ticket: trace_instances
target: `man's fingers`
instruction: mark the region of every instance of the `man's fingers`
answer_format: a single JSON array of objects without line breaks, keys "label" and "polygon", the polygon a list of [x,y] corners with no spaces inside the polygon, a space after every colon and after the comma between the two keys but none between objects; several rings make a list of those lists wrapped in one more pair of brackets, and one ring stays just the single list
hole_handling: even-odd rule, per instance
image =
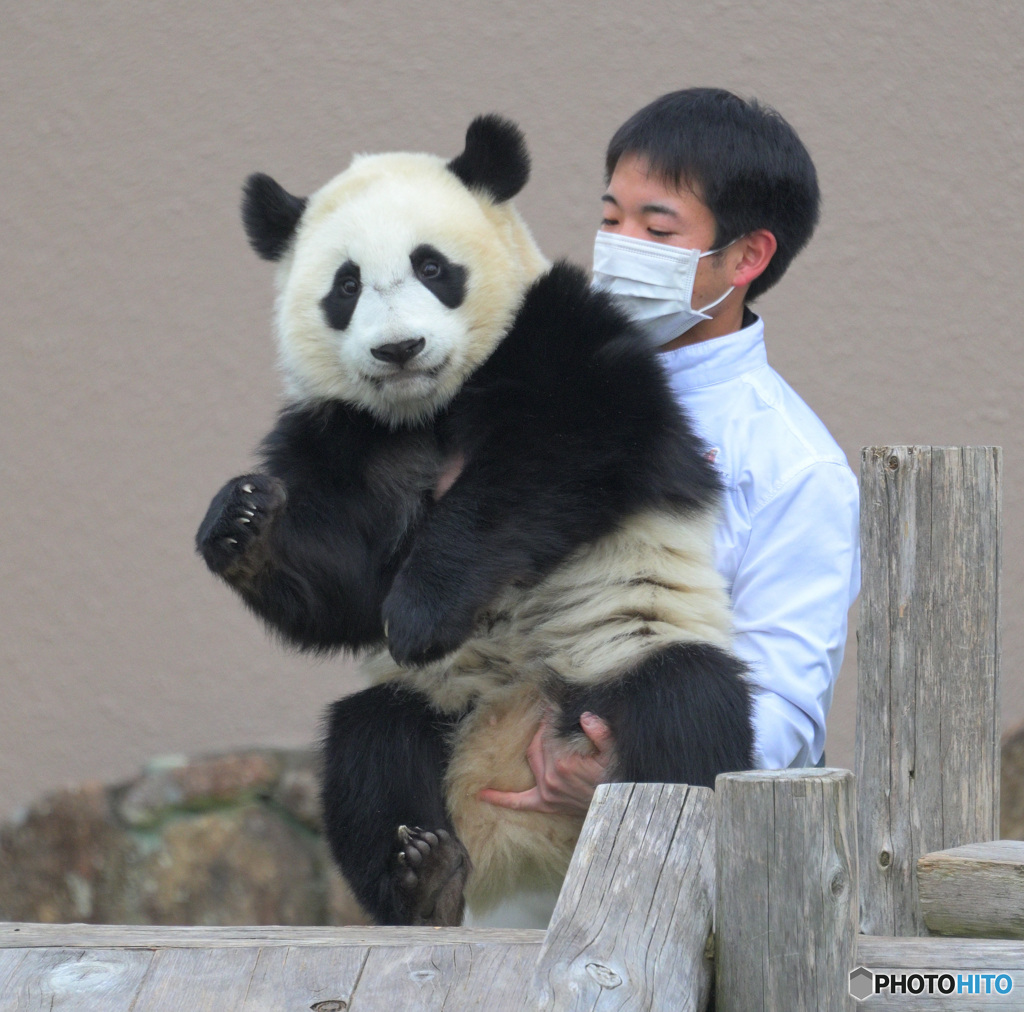
[{"label": "man's fingers", "polygon": [[482,789],[478,795],[479,800],[490,804],[515,810],[534,811],[547,810],[547,807],[542,800],[538,788],[535,787],[523,792],[505,792],[492,789]]},{"label": "man's fingers", "polygon": [[540,783],[543,778],[545,770],[545,725],[543,721],[539,726],[527,749],[526,755],[527,761],[536,782]]},{"label": "man's fingers", "polygon": [[593,713],[586,712],[581,715],[580,723],[584,733],[594,746],[599,754],[609,752],[614,744],[612,733],[608,723]]}]

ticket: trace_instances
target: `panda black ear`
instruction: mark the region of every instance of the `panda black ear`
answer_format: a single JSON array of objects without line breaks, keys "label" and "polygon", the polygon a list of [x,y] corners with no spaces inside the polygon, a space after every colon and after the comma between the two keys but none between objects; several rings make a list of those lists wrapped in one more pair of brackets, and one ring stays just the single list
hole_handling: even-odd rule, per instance
[{"label": "panda black ear", "polygon": [[499,203],[508,200],[521,190],[529,178],[530,161],[523,134],[514,122],[491,113],[475,118],[467,128],[465,150],[446,166],[469,188],[483,190]]},{"label": "panda black ear", "polygon": [[248,177],[243,189],[242,216],[244,227],[251,246],[260,257],[273,261],[281,259],[286,252],[307,204],[306,198],[295,197],[286,191],[271,177],[262,173],[254,173]]}]

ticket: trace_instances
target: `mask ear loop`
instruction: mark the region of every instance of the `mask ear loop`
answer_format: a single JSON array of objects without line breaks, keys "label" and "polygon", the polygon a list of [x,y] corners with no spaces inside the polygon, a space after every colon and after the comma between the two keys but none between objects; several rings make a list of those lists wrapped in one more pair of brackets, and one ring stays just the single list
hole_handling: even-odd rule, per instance
[{"label": "mask ear loop", "polygon": [[[703,316],[708,312],[708,310],[714,308],[725,300],[737,286],[730,285],[728,289],[717,299],[699,310],[694,311]],[[720,253],[727,249],[743,236],[738,236],[724,245],[715,249],[709,250],[699,254],[698,260],[708,256]]]},{"label": "mask ear loop", "polygon": [[728,289],[718,298],[711,303],[699,310],[694,311],[701,315],[706,315],[708,310],[714,308],[725,300],[736,287],[731,284]]}]

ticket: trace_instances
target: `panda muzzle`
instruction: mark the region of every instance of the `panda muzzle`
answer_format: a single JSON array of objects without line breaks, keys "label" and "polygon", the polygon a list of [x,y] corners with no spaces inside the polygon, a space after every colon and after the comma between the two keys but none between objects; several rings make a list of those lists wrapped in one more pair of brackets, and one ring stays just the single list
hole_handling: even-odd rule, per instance
[{"label": "panda muzzle", "polygon": [[422,351],[426,343],[425,338],[420,337],[397,342],[384,344],[370,349],[372,355],[375,359],[402,367]]}]

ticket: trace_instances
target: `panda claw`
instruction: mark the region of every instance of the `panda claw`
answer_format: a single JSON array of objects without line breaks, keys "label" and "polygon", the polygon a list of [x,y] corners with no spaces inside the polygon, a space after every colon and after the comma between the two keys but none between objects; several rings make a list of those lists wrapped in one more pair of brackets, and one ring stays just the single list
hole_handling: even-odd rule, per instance
[{"label": "panda claw", "polygon": [[463,890],[470,868],[469,856],[460,841],[444,830],[431,831],[402,825],[397,828],[398,847],[394,857],[392,881],[404,896],[401,901],[407,911],[402,922],[411,924],[454,925],[461,923],[464,905]]},{"label": "panda claw", "polygon": [[252,578],[254,566],[259,564],[261,559],[259,548],[267,543],[273,519],[286,507],[287,495],[283,482],[269,476],[238,476],[226,484],[214,498],[196,536],[196,546],[213,572],[223,577],[230,583],[240,586]]}]

